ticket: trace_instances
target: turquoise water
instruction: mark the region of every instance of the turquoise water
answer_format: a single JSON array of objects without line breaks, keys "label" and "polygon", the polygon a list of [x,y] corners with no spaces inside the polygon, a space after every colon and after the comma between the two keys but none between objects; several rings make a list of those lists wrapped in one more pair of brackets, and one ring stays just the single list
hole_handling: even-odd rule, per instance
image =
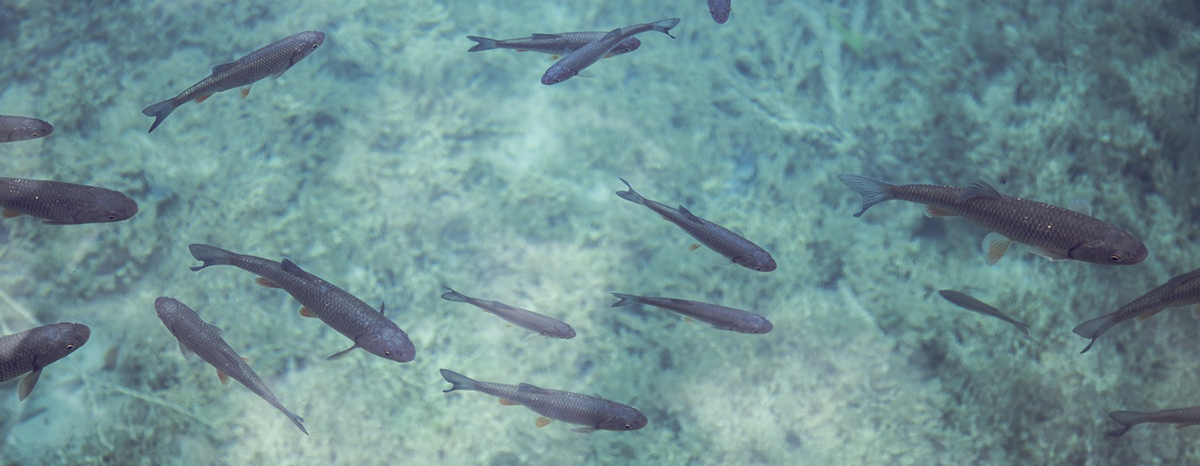
[{"label": "turquoise water", "polygon": [[[0,316],[4,335],[58,320],[87,323],[93,336],[82,350],[48,367],[29,400],[16,401],[16,380],[0,384],[0,464],[554,464],[748,465],[753,464],[1180,464],[1200,460],[1199,430],[1147,424],[1113,440],[1108,412],[1196,406],[1195,318],[1179,310],[1113,328],[1088,354],[1072,329],[1197,266],[1200,9],[1192,0],[1063,2],[736,2],[728,24],[713,23],[702,1],[650,2],[131,2],[112,5],[12,0],[0,3],[0,114],[39,116],[57,128],[47,139],[0,145],[5,176],[61,180],[117,188],[139,201],[141,212],[121,224],[56,227],[25,217],[0,222]],[[855,219],[860,199],[835,178],[844,172],[903,182],[963,185],[984,178],[1005,193],[1063,205],[1077,198],[1090,202],[1097,217],[1128,229],[1147,243],[1151,258],[1130,268],[1046,261],[1018,248],[989,268],[978,248],[985,231],[961,219],[929,219],[911,203],[886,203]],[[417,360],[402,365],[358,352],[331,362],[323,358],[349,346],[349,340],[315,320],[302,319],[286,292],[254,286],[251,274],[230,267],[191,272],[194,241],[297,264],[372,304],[382,303],[417,345]],[[676,39],[648,32],[635,53],[601,61],[581,77],[550,87],[538,83],[550,57],[506,51],[467,54],[467,34],[509,39],[537,32],[603,30],[677,16]],[[642,431],[577,434],[561,422],[537,429],[536,414],[471,391],[442,394],[441,367],[484,380],[596,394],[638,407],[651,421]],[[180,107],[151,135],[141,109],[199,82],[213,67],[304,29],[325,31],[325,44],[278,80],[258,82],[244,101],[233,91]],[[279,413],[236,382],[223,388],[208,365],[187,363],[152,308],[162,295],[178,298],[217,326],[289,409],[304,417],[311,436],[303,436]],[[774,254],[779,270],[761,274],[728,263],[652,213],[616,197],[622,176],[646,196],[738,230]],[[722,332],[649,307],[612,309],[609,291],[711,301],[763,314],[775,324],[767,336]],[[469,307],[439,299],[442,286],[562,318],[580,333],[572,340],[543,339]],[[937,297],[946,288],[963,290],[1030,324],[1029,339],[1003,322],[963,311]]]}]

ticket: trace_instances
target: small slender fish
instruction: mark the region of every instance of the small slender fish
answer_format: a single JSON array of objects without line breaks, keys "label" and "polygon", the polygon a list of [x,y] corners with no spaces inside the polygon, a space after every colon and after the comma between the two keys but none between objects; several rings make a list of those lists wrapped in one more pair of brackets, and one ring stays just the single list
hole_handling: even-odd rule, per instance
[{"label": "small slender fish", "polygon": [[[568,55],[584,46],[605,36],[608,32],[574,32],[551,34],[540,34],[536,33],[529,37],[500,40],[477,36],[466,36],[471,40],[477,42],[468,52],[477,52],[498,49],[510,49],[520,52],[529,51],[561,56]],[[605,57],[606,58],[631,52],[640,48],[641,42],[635,37],[631,37],[617,44]]]},{"label": "small slender fish", "polygon": [[1120,437],[1135,425],[1143,423],[1175,423],[1177,429],[1196,425],[1200,425],[1200,406],[1170,409],[1153,412],[1114,411],[1109,414],[1111,418],[1123,426],[1106,434],[1111,437]]},{"label": "small slender fish", "polygon": [[152,132],[170,114],[179,106],[189,101],[202,102],[215,93],[245,86],[241,92],[243,98],[247,96],[252,84],[269,76],[276,79],[323,44],[325,33],[318,31],[306,31],[280,40],[259,49],[235,61],[217,66],[212,69],[212,74],[170,99],[151,105],[143,110],[143,115],[156,117],[148,132]]},{"label": "small slender fish", "polygon": [[550,67],[544,74],[541,80],[542,84],[549,85],[560,83],[573,77],[586,68],[609,54],[611,50],[626,40],[640,33],[651,31],[659,31],[674,39],[669,31],[681,21],[677,18],[671,18],[649,23],[614,29],[598,39],[581,47],[563,58]]},{"label": "small slender fish", "polygon": [[575,330],[569,325],[559,320],[524,309],[511,306],[495,301],[487,301],[467,296],[455,291],[449,287],[445,287],[448,291],[440,296],[445,300],[468,303],[505,320],[517,326],[536,332],[542,335],[563,339],[570,339],[576,336]]},{"label": "small slender fish", "polygon": [[128,219],[138,212],[138,204],[123,193],[103,188],[63,182],[12,178],[0,178],[0,217],[11,218],[24,214],[43,219],[45,224],[64,225],[116,222]]},{"label": "small slender fish", "polygon": [[984,181],[976,181],[966,188],[931,185],[896,185],[862,176],[844,174],[838,176],[840,180],[863,197],[863,207],[853,216],[858,217],[872,206],[881,202],[896,199],[925,204],[927,216],[936,217],[960,216],[993,231],[984,239],[983,248],[990,266],[1003,256],[1013,240],[1033,246],[1035,253],[1051,260],[1073,259],[1098,264],[1127,265],[1139,263],[1148,256],[1148,250],[1142,242],[1125,230],[1080,212],[1022,198],[1002,195]]},{"label": "small slender fish", "polygon": [[[1173,307],[1181,307],[1200,303],[1200,268],[1172,278],[1166,283],[1148,292],[1125,305],[1114,312],[1085,322],[1073,329],[1074,333],[1091,340],[1081,353],[1088,352],[1098,337],[1117,324],[1133,318],[1143,321],[1165,309]],[[1195,311],[1200,314],[1200,305]]]},{"label": "small slender fish", "polygon": [[776,270],[777,265],[772,256],[762,248],[739,235],[727,229],[695,215],[681,205],[676,209],[656,201],[646,199],[636,192],[626,180],[620,179],[628,187],[628,191],[619,191],[615,193],[621,198],[646,207],[678,226],[702,244],[742,266],[756,271],[769,272]]},{"label": "small slender fish", "polygon": [[232,377],[280,411],[299,429],[308,436],[302,418],[286,409],[267,386],[249,366],[221,336],[222,330],[202,320],[196,312],[186,305],[174,299],[166,297],[158,297],[155,302],[155,307],[158,317],[178,341],[182,352],[187,360],[193,360],[196,355],[215,368],[222,383],[227,383],[228,377]]},{"label": "small slender fish", "polygon": [[452,383],[452,388],[443,391],[447,393],[458,390],[473,390],[500,398],[502,404],[524,406],[544,416],[537,420],[537,427],[543,427],[554,420],[585,426],[571,430],[581,433],[589,433],[599,430],[627,431],[640,429],[649,423],[647,418],[635,408],[599,397],[556,390],[544,389],[525,383],[514,385],[477,381],[447,369],[440,369],[440,373],[446,381]]},{"label": "small slender fish", "polygon": [[28,140],[44,137],[52,133],[54,129],[50,123],[39,119],[19,116],[10,116],[0,115],[0,143]]},{"label": "small slender fish", "polygon": [[708,6],[710,14],[716,23],[723,24],[727,21],[731,12],[731,0],[708,0]]},{"label": "small slender fish", "polygon": [[191,267],[194,272],[215,265],[232,265],[260,276],[256,282],[262,286],[283,289],[301,303],[300,314],[306,317],[316,317],[355,342],[350,348],[331,355],[327,359],[337,359],[357,348],[361,348],[377,356],[402,363],[412,361],[415,356],[415,347],[405,332],[384,315],[383,305],[378,311],[351,294],[301,269],[289,260],[285,259],[281,263],[250,255],[239,254],[204,244],[192,244],[188,247],[195,259],[202,261],[203,265]]},{"label": "small slender fish", "polygon": [[28,373],[18,384],[18,397],[20,401],[26,399],[34,388],[44,367],[67,356],[85,344],[90,336],[90,327],[76,323],[55,323],[13,334],[0,337],[0,381],[6,381]]},{"label": "small slender fish", "polygon": [[611,293],[620,300],[611,306],[618,307],[639,304],[650,305],[675,312],[709,324],[718,329],[750,334],[764,334],[770,332],[773,328],[773,324],[762,316],[741,310],[718,305],[694,301],[671,298],[655,297],[645,297],[616,293]]},{"label": "small slender fish", "polygon": [[964,309],[985,315],[995,317],[1014,326],[1028,337],[1029,333],[1029,326],[1006,315],[995,308],[967,294],[952,290],[940,290],[938,293],[946,300]]}]

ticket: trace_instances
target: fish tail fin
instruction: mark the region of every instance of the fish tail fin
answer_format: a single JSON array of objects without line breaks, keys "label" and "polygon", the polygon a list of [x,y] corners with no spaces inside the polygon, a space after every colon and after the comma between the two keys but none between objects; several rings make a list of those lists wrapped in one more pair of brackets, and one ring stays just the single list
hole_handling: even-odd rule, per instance
[{"label": "fish tail fin", "polygon": [[872,206],[878,203],[894,199],[890,189],[894,186],[888,183],[863,176],[847,174],[837,175],[841,181],[853,190],[862,196],[863,200],[862,208],[852,216],[859,217],[868,209]]},{"label": "fish tail fin", "polygon": [[1104,333],[1116,323],[1113,314],[1109,314],[1088,321],[1081,324],[1074,328],[1073,332],[1080,336],[1091,339],[1091,341],[1080,353],[1086,353],[1092,346],[1098,337]]},{"label": "fish tail fin", "polygon": [[204,262],[199,266],[193,266],[190,270],[197,271],[213,265],[229,265],[236,256],[236,253],[205,244],[190,244],[189,249],[195,259]]},{"label": "fish tail fin", "polygon": [[624,178],[618,178],[628,187],[628,191],[619,191],[615,193],[623,199],[630,201],[635,203],[644,205],[646,200],[632,188],[632,187]]},{"label": "fish tail fin", "polygon": [[680,23],[680,18],[670,18],[668,19],[660,20],[653,23],[652,22],[653,30],[664,33],[675,40],[675,36],[671,35],[669,31]]},{"label": "fish tail fin", "polygon": [[444,379],[452,384],[452,388],[442,391],[445,393],[458,390],[474,390],[476,381],[458,373],[445,369],[439,369],[440,372]]},{"label": "fish tail fin", "polygon": [[495,49],[498,48],[498,41],[494,39],[476,36],[466,36],[469,39],[478,43],[470,48],[467,52],[477,52]]},{"label": "fish tail fin", "polygon": [[617,307],[633,305],[638,304],[637,298],[639,297],[631,295],[618,293],[611,293],[613,296],[618,298],[619,300],[610,307]]},{"label": "fish tail fin", "polygon": [[1023,322],[1016,322],[1012,324],[1026,336],[1029,336],[1029,325]]},{"label": "fish tail fin", "polygon": [[464,295],[448,287],[444,286],[447,291],[441,295],[441,299],[442,298],[449,301],[460,302],[467,302],[467,296]]},{"label": "fish tail fin", "polygon": [[310,435],[306,429],[303,424],[304,420],[303,418],[291,412],[285,408],[278,406],[279,410],[285,414],[294,425],[306,435]]},{"label": "fish tail fin", "polygon": [[1146,413],[1129,411],[1115,411],[1110,413],[1110,417],[1115,421],[1123,425],[1122,427],[1109,432],[1107,435],[1111,437],[1118,437],[1123,435],[1133,426],[1142,422],[1145,418]]},{"label": "fish tail fin", "polygon": [[143,115],[150,116],[156,117],[147,133],[154,131],[168,115],[172,113],[178,106],[174,103],[173,99],[169,99],[152,105],[143,110]]}]

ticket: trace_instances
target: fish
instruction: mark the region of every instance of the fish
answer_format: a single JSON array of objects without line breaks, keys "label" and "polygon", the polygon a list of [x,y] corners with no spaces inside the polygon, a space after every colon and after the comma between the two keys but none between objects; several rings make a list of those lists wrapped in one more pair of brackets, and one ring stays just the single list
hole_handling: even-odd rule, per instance
[{"label": "fish", "polygon": [[581,433],[589,433],[599,430],[628,431],[641,429],[648,424],[648,419],[636,408],[599,397],[557,390],[543,389],[527,383],[512,385],[478,381],[447,369],[440,369],[441,376],[453,386],[442,392],[446,393],[459,390],[473,390],[500,398],[503,405],[522,405],[543,416],[537,420],[537,427],[543,427],[554,420],[585,426],[571,430]]},{"label": "fish", "polygon": [[44,368],[52,363],[72,354],[86,343],[90,336],[90,329],[86,324],[61,322],[42,326],[21,332],[0,337],[0,381],[6,381],[28,373],[18,383],[18,398],[21,402],[28,397],[34,388]]},{"label": "fish", "polygon": [[618,293],[611,293],[619,299],[612,307],[618,307],[639,304],[650,305],[675,312],[709,324],[717,329],[749,334],[764,334],[770,332],[773,328],[773,324],[763,316],[745,311],[718,305],[681,299],[657,297],[644,297]]},{"label": "fish", "polygon": [[142,114],[156,118],[148,132],[152,132],[179,106],[189,101],[202,102],[215,93],[245,86],[241,92],[243,98],[247,96],[252,84],[268,77],[278,78],[298,62],[320,47],[325,39],[325,34],[320,31],[306,31],[279,40],[261,48],[233,62],[223,64],[213,67],[212,74],[170,99],[145,107]]},{"label": "fish", "polygon": [[[544,34],[536,33],[529,37],[500,40],[477,36],[466,36],[471,40],[477,42],[468,52],[477,52],[498,49],[509,49],[521,52],[528,51],[543,53],[559,56],[564,56],[606,35],[606,32],[574,32],[550,34]],[[631,37],[619,43],[604,57],[607,58],[635,51],[640,47],[641,41],[635,37]]]},{"label": "fish", "polygon": [[541,79],[542,84],[549,85],[560,83],[573,77],[586,68],[605,56],[620,43],[640,33],[651,31],[659,31],[674,39],[669,31],[681,21],[677,18],[670,18],[650,23],[642,24],[611,30],[602,37],[581,47],[558,61],[546,71]]},{"label": "fish", "polygon": [[[1091,340],[1081,353],[1086,353],[1092,346],[1098,337],[1115,325],[1135,317],[1140,321],[1144,320],[1167,308],[1200,304],[1200,268],[1172,278],[1162,285],[1153,289],[1121,307],[1117,311],[1086,321],[1072,330],[1076,334]],[[1200,314],[1200,305],[1195,311]]]},{"label": "fish", "polygon": [[495,301],[488,301],[466,296],[448,287],[444,287],[447,291],[440,296],[444,299],[450,301],[468,303],[505,320],[517,326],[536,332],[542,335],[563,339],[570,339],[576,336],[575,330],[569,325],[557,319],[524,309],[511,306]]},{"label": "fish", "polygon": [[1029,326],[1006,315],[997,309],[967,294],[952,290],[939,290],[939,295],[948,301],[964,309],[985,315],[995,317],[1012,325],[1026,335],[1029,336]]},{"label": "fish", "polygon": [[1196,425],[1200,425],[1200,406],[1190,407],[1170,409],[1152,412],[1116,411],[1110,413],[1111,418],[1123,426],[1106,434],[1110,437],[1120,437],[1135,425],[1143,423],[1175,423],[1177,429]]},{"label": "fish", "polygon": [[725,228],[693,214],[681,205],[676,209],[655,201],[647,199],[638,194],[627,181],[622,178],[620,180],[628,187],[628,191],[619,191],[615,193],[621,198],[646,207],[678,226],[702,244],[737,264],[750,269],[762,272],[776,271],[777,265],[771,254],[756,244]]},{"label": "fish", "polygon": [[196,355],[215,368],[222,383],[226,383],[230,377],[241,383],[285,415],[299,430],[308,435],[307,431],[303,424],[304,420],[284,407],[269,388],[245,361],[220,335],[224,332],[217,327],[202,320],[198,314],[184,303],[169,297],[158,297],[154,304],[158,317],[177,340],[181,351],[188,360],[192,360]]},{"label": "fish", "polygon": [[728,20],[731,10],[731,0],[708,0],[708,6],[710,14],[715,22],[719,24],[723,24]]},{"label": "fish", "polygon": [[283,289],[302,304],[300,315],[307,317],[316,317],[354,342],[350,348],[331,355],[327,359],[337,359],[360,347],[373,355],[401,363],[412,361],[415,357],[415,346],[404,331],[385,315],[383,304],[378,311],[358,298],[318,277],[303,270],[288,259],[278,262],[254,256],[236,253],[205,244],[192,244],[188,247],[194,258],[203,262],[201,266],[193,266],[190,270],[197,271],[216,265],[231,265],[258,275],[257,283],[262,286]]},{"label": "fish", "polygon": [[54,129],[50,123],[39,119],[20,116],[12,116],[0,115],[0,143],[20,141],[41,138],[50,135]]},{"label": "fish", "polygon": [[14,178],[0,178],[0,206],[3,210],[0,217],[11,218],[24,214],[43,219],[43,223],[58,225],[69,225],[116,222],[128,219],[138,212],[138,205],[134,200],[122,193],[109,189],[65,182]]},{"label": "fish", "polygon": [[1013,240],[1033,247],[1033,252],[1051,260],[1077,260],[1096,264],[1131,265],[1143,261],[1149,254],[1147,247],[1128,231],[1083,213],[1036,201],[1001,194],[984,181],[976,181],[965,188],[933,185],[896,185],[862,176],[845,174],[837,177],[864,198],[862,207],[854,216],[859,217],[872,206],[881,202],[896,199],[925,204],[927,216],[936,217],[960,216],[993,231],[984,239],[983,248],[989,265],[996,263],[1005,253]]}]

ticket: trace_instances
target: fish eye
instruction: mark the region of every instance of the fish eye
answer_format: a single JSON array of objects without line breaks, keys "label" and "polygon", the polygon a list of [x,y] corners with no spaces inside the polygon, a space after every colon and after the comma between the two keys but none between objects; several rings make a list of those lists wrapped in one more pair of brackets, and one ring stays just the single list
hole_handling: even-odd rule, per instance
[{"label": "fish eye", "polygon": [[311,49],[314,50],[318,47],[318,44],[315,43],[313,44]]},{"label": "fish eye", "polygon": [[1123,260],[1121,256],[1117,254],[1114,254],[1109,257],[1110,261],[1115,263],[1120,262]]},{"label": "fish eye", "polygon": [[36,131],[35,131],[30,134],[34,137],[39,137],[40,135],[40,133]]},{"label": "fish eye", "polygon": [[384,350],[383,353],[384,356],[389,356],[391,355],[391,351],[389,350]]},{"label": "fish eye", "polygon": [[69,351],[74,349],[75,347],[75,345],[70,343],[66,345],[65,349]]},{"label": "fish eye", "polygon": [[624,425],[625,430],[626,429],[632,429],[632,425],[627,423],[627,424]]}]

